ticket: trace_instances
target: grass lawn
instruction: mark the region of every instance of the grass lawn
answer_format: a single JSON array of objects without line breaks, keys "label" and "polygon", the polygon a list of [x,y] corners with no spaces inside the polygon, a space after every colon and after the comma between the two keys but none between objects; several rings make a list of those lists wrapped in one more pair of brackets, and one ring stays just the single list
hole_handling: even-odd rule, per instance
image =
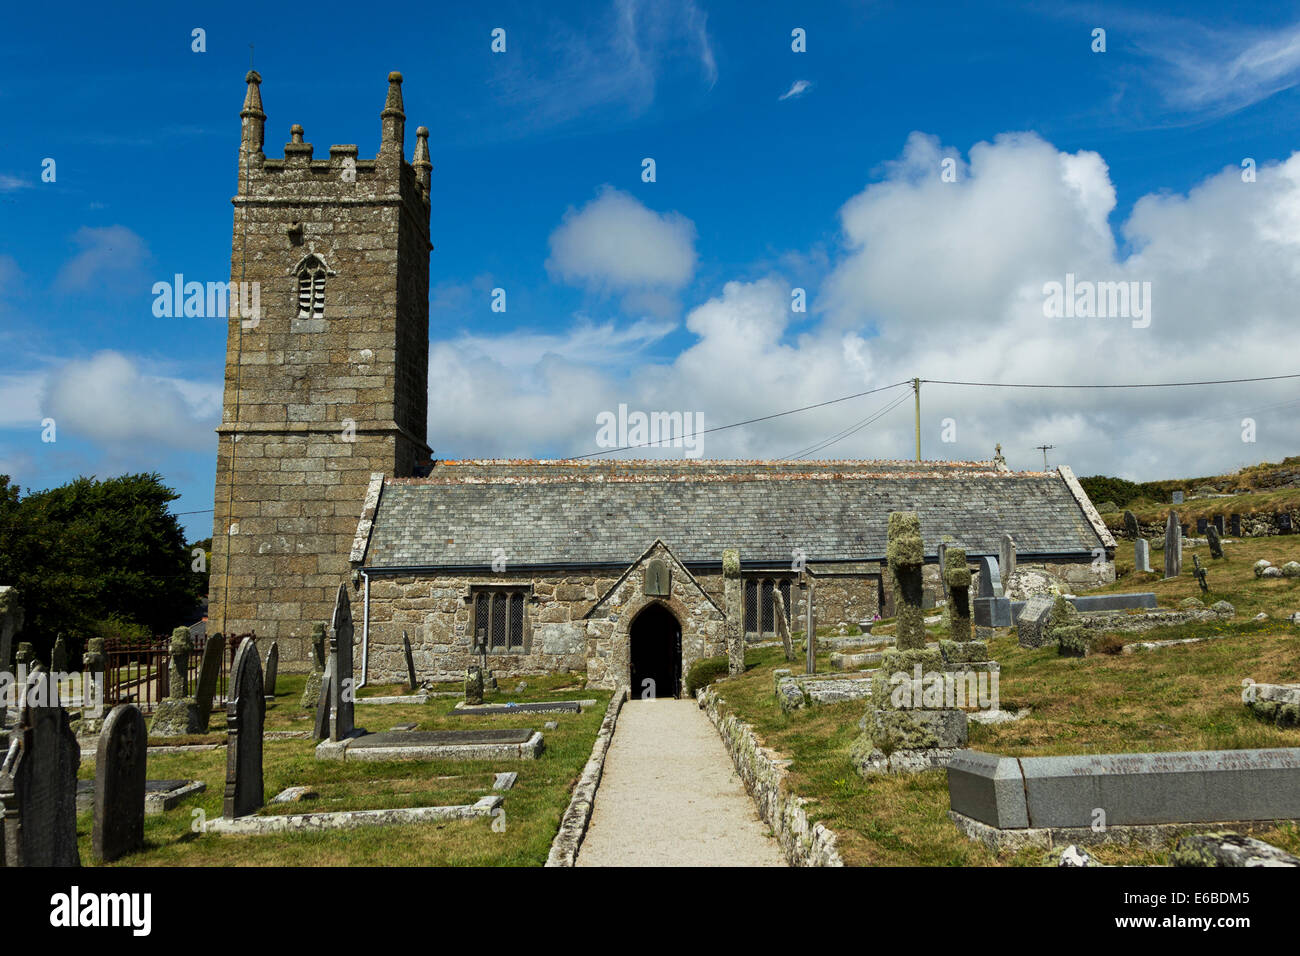
[{"label": "grass lawn", "polygon": [[[971,748],[1015,756],[1300,746],[1300,729],[1280,729],[1255,719],[1241,703],[1241,679],[1249,677],[1258,682],[1300,682],[1300,630],[1284,618],[1300,607],[1300,579],[1255,579],[1251,565],[1262,556],[1277,564],[1300,559],[1300,536],[1278,536],[1225,545],[1226,561],[1210,561],[1207,548],[1198,551],[1210,569],[1206,604],[1225,598],[1238,609],[1233,622],[1189,625],[1124,636],[1124,641],[1219,635],[1223,639],[1132,654],[1061,658],[1054,648],[1020,649],[1013,629],[1000,631],[990,650],[1001,666],[999,691],[1003,709],[1032,708],[1022,721],[992,726],[970,725]],[[810,799],[809,813],[839,834],[840,853],[850,865],[1035,865],[1043,862],[1040,851],[997,854],[961,835],[946,815],[949,805],[945,772],[862,779],[848,757],[866,706],[858,701],[783,713],[773,692],[772,671],[789,665],[778,647],[748,651],[746,674],[721,681],[717,687],[731,709],[754,726],[767,745],[792,757],[790,784],[793,792]],[[1132,549],[1121,544],[1120,581],[1100,592],[1152,590],[1163,606],[1175,606],[1184,596],[1202,596],[1190,573],[1191,555],[1185,552],[1185,575],[1169,583],[1133,572]],[[1088,851],[1107,863],[1165,863],[1168,851],[1099,846]],[[1291,825],[1257,832],[1258,837],[1300,856],[1300,828]],[[829,670],[827,653],[819,654],[819,670]],[[1271,615],[1265,622],[1251,620],[1261,610]]]},{"label": "grass lawn", "polygon": [[[424,705],[367,705],[361,697],[356,706],[356,723],[372,731],[385,731],[400,723],[415,722],[419,730],[541,727],[545,721],[558,721],[558,729],[544,731],[545,749],[539,760],[491,761],[395,761],[375,763],[316,761],[311,739],[268,737],[264,742],[264,779],[267,800],[288,786],[309,786],[320,794],[318,799],[262,809],[262,813],[294,813],[472,803],[490,791],[495,772],[516,771],[519,781],[504,796],[504,828],[491,818],[317,833],[234,836],[193,832],[197,810],[211,820],[221,816],[226,749],[148,756],[148,774],[151,779],[203,779],[208,789],[164,814],[146,817],[144,850],[112,865],[197,866],[441,865],[445,866],[542,865],[573,787],[589,755],[610,698],[610,692],[584,689],[585,678],[560,675],[529,679],[525,692],[487,694],[488,701],[595,698],[598,703],[581,714],[544,714],[489,716],[450,716],[455,698],[434,698]],[[311,731],[311,716],[299,707],[305,675],[280,674],[276,699],[267,709],[266,731]],[[168,740],[172,743],[224,742],[225,713],[214,711],[211,735]],[[77,817],[82,861],[90,864],[91,813]],[[78,775],[93,778],[94,759],[85,759]]]}]

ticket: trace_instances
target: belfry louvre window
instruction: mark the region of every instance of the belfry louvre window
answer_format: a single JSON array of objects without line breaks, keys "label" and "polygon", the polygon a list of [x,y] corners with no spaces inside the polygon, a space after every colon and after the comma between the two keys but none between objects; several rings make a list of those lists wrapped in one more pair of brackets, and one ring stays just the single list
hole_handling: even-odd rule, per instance
[{"label": "belfry louvre window", "polygon": [[474,634],[474,647],[476,652],[493,654],[510,653],[522,653],[525,648],[524,634],[526,593],[524,589],[514,590],[493,588],[475,591],[473,596]]},{"label": "belfry louvre window", "polygon": [[325,310],[325,288],[327,272],[324,262],[312,255],[304,261],[298,273],[298,318],[322,318]]},{"label": "belfry louvre window", "polygon": [[773,594],[779,591],[784,602],[786,624],[791,620],[791,579],[773,576],[759,575],[745,580],[744,604],[744,629],[747,634],[760,635],[776,635],[776,604]]}]

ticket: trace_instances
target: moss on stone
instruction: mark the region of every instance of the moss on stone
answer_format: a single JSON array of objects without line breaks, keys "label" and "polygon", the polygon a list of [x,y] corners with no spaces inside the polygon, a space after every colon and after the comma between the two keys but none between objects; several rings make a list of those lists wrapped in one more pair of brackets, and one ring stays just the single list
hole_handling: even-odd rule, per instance
[{"label": "moss on stone", "polygon": [[890,512],[888,530],[887,561],[892,569],[922,565],[924,561],[923,543],[920,531],[919,516],[916,512]]}]

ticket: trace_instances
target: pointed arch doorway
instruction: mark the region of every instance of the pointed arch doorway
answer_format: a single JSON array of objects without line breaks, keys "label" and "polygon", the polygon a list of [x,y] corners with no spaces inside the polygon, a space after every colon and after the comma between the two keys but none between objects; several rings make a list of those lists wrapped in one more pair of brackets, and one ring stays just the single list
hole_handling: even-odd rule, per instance
[{"label": "pointed arch doorway", "polygon": [[661,603],[650,603],[636,616],[629,628],[631,695],[633,699],[676,697],[681,694],[682,674],[682,633],[680,624],[672,612]]}]

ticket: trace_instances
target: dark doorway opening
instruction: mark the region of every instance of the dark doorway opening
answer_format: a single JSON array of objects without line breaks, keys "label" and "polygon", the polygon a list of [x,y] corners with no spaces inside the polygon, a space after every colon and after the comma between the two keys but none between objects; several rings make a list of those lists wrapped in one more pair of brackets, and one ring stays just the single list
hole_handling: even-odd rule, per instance
[{"label": "dark doorway opening", "polygon": [[675,616],[661,604],[652,604],[644,609],[630,625],[631,698],[678,697],[681,691],[682,663],[681,628]]}]

